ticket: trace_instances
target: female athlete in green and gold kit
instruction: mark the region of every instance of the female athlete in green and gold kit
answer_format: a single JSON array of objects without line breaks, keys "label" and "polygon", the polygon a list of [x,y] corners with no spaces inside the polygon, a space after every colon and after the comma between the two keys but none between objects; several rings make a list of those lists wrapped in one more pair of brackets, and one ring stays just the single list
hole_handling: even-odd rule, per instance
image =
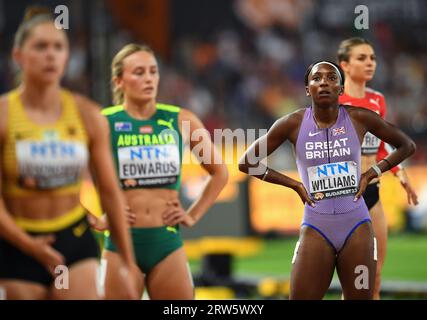
[{"label": "female athlete in green and gold kit", "polygon": [[[158,66],[154,53],[149,47],[130,43],[117,53],[112,63],[112,78],[116,105],[102,110],[110,125],[110,136],[117,172],[126,200],[135,220],[131,230],[136,259],[139,269],[134,271],[138,274],[138,289],[142,296],[145,285],[151,299],[194,299],[192,279],[180,234],[180,225],[191,228],[207,212],[227,182],[228,172],[201,121],[192,112],[179,107],[156,102],[159,74]],[[201,154],[201,165],[211,177],[199,197],[188,210],[183,210],[178,199],[181,181],[182,145],[188,142],[192,151],[196,145],[198,150],[204,150],[205,154]],[[118,257],[113,241],[107,237],[103,257],[106,261],[106,296],[113,299],[123,297],[117,271]]]}]

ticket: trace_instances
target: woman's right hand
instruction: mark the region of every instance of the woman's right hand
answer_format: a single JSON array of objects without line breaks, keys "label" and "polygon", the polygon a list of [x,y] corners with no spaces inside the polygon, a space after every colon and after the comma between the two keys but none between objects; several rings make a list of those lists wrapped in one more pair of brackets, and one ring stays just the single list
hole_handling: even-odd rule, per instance
[{"label": "woman's right hand", "polygon": [[56,275],[55,270],[58,265],[65,265],[65,259],[63,255],[51,246],[55,241],[54,235],[44,235],[42,236],[37,236],[33,237],[34,241],[33,255],[35,259],[45,267],[54,278]]},{"label": "woman's right hand", "polygon": [[129,226],[133,226],[135,224],[136,220],[136,215],[131,209],[129,206],[126,206],[126,219],[129,225]]},{"label": "woman's right hand", "polygon": [[[91,227],[97,231],[102,232],[103,232],[109,229],[109,226],[107,218],[105,214],[99,218],[94,215],[90,213],[88,213],[87,218],[88,216],[88,221]],[[125,210],[126,220],[129,226],[133,226],[135,224],[136,220],[136,214],[132,212],[129,206],[126,206]]]},{"label": "woman's right hand", "polygon": [[301,199],[304,204],[306,203],[312,207],[315,207],[315,203],[309,196],[309,195],[304,186],[303,183],[299,182],[298,183],[293,189],[297,192]]},{"label": "woman's right hand", "polygon": [[135,285],[138,281],[137,280],[138,278],[137,273],[139,272],[139,268],[135,265],[128,265],[123,263],[123,265],[119,267],[118,275],[123,286],[124,294],[125,299],[130,300],[140,300],[141,296],[138,295],[137,286]]},{"label": "woman's right hand", "polygon": [[98,217],[90,213],[88,213],[87,216],[88,222],[91,228],[99,232],[103,232],[107,230],[108,230],[108,223],[106,217],[106,215],[102,215],[101,217]]}]

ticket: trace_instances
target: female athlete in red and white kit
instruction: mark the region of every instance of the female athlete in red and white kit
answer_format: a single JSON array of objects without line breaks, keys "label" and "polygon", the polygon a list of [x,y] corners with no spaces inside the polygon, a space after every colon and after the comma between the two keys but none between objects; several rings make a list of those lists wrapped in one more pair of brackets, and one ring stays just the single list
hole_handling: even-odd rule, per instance
[{"label": "female athlete in red and white kit", "polygon": [[[345,73],[345,77],[344,94],[340,96],[339,101],[342,104],[363,107],[371,110],[379,114],[382,118],[386,118],[386,105],[384,96],[379,92],[367,87],[366,85],[368,81],[372,80],[376,69],[376,58],[374,50],[371,44],[366,39],[354,37],[342,41],[337,52],[339,64]],[[373,179],[363,195],[371,216],[375,235],[377,240],[378,252],[377,270],[374,293],[374,299],[380,299],[381,272],[386,253],[387,241],[387,225],[384,212],[379,197],[379,179]],[[364,137],[362,148],[362,172],[369,168],[378,161],[385,158],[391,152],[390,147],[375,136],[368,132]],[[418,204],[417,196],[410,183],[404,169],[400,165],[391,170],[399,179],[402,186],[406,191],[409,204]]]}]

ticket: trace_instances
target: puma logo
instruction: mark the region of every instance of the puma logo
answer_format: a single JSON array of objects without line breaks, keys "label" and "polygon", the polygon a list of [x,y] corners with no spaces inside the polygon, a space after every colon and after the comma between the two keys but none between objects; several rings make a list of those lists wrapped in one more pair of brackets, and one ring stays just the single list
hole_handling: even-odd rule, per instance
[{"label": "puma logo", "polygon": [[177,233],[177,229],[174,227],[169,226],[165,229],[168,231],[176,234]]},{"label": "puma logo", "polygon": [[158,125],[162,125],[167,127],[172,130],[174,129],[172,123],[175,120],[172,118],[168,121],[162,119],[158,119],[157,122]]},{"label": "puma logo", "polygon": [[84,233],[88,227],[86,223],[83,221],[77,226],[72,229],[72,231],[75,237],[80,238]]},{"label": "puma logo", "polygon": [[370,97],[369,102],[370,102],[374,104],[378,107],[380,107],[378,100],[375,100],[371,98]]}]

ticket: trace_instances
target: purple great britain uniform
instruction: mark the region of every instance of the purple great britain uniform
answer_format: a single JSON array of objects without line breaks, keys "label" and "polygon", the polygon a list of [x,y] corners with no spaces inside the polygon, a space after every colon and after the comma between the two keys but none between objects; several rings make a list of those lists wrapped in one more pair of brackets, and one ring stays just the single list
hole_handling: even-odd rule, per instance
[{"label": "purple great britain uniform", "polygon": [[362,196],[355,203],[353,200],[358,188],[361,172],[360,160],[361,156],[361,148],[359,139],[345,106],[339,106],[339,111],[336,123],[329,128],[319,129],[316,123],[312,106],[306,108],[299,132],[295,148],[296,152],[296,160],[299,173],[303,181],[304,186],[311,197],[316,203],[314,208],[305,203],[304,216],[302,226],[306,225],[318,231],[333,247],[336,253],[340,251],[351,234],[360,224],[370,221],[369,211]]}]

